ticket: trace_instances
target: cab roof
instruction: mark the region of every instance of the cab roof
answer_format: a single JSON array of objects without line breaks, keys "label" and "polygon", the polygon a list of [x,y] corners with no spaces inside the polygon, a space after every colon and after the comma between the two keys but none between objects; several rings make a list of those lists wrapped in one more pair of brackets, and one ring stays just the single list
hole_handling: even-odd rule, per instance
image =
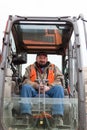
[{"label": "cab roof", "polygon": [[45,50],[44,51],[48,52],[46,53],[55,54],[59,54],[63,55],[64,54],[67,47],[68,47],[69,43],[73,30],[73,23],[66,19],[68,19],[68,17],[66,18],[48,17],[25,17],[15,16],[17,17],[13,20],[12,29],[12,34],[16,45],[16,49],[17,53],[25,52],[33,54],[35,54],[39,51]]}]

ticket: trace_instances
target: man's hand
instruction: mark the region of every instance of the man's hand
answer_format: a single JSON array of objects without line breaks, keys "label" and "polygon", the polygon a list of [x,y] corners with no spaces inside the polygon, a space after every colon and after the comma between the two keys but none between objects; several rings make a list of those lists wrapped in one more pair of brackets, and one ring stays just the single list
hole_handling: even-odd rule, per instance
[{"label": "man's hand", "polygon": [[45,92],[50,90],[50,87],[48,86],[44,86],[44,88]]},{"label": "man's hand", "polygon": [[47,92],[46,91],[50,90],[50,87],[47,86],[42,84],[41,82],[39,90],[40,94],[41,93]]}]

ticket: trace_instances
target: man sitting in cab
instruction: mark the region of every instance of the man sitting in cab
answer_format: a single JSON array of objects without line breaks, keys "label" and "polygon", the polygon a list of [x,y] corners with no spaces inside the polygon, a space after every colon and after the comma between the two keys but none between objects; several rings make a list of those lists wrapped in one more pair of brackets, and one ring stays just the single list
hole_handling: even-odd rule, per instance
[{"label": "man sitting in cab", "polygon": [[[45,92],[46,95],[48,95],[48,97],[53,98],[64,98],[64,89],[61,81],[65,80],[63,75],[57,66],[49,62],[48,59],[47,53],[43,52],[39,52],[36,57],[36,61],[35,63],[30,65],[26,68],[25,75],[24,74],[25,79],[24,79],[20,94],[21,97],[24,98],[36,97],[39,94],[43,94]],[[64,112],[64,108],[62,103],[54,105],[53,104],[52,111],[52,115],[57,122],[58,125],[63,125],[63,117],[62,119]],[[30,104],[26,104],[25,103],[21,104],[21,114],[29,116],[32,115],[31,110],[31,106],[28,105]],[[46,84],[44,84],[41,82],[37,82],[38,79],[40,81],[44,80],[48,80],[49,81],[44,83]]]}]

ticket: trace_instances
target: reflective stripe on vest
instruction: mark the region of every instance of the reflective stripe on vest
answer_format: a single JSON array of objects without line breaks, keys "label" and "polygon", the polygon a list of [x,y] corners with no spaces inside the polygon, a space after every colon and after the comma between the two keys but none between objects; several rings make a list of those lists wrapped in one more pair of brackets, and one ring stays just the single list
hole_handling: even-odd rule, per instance
[{"label": "reflective stripe on vest", "polygon": [[[49,67],[48,73],[48,77],[47,78],[49,82],[49,84],[54,82],[54,64],[50,64],[52,65]],[[31,68],[30,73],[30,79],[33,83],[37,78],[36,69],[35,68],[33,64],[32,63],[30,70]]]}]

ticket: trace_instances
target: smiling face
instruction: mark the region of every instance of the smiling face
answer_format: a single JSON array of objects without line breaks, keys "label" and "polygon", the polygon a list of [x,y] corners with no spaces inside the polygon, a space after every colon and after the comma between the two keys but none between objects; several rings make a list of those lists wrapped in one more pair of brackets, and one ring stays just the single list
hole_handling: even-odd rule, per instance
[{"label": "smiling face", "polygon": [[44,55],[40,55],[36,57],[36,60],[39,65],[43,66],[47,63],[48,59],[48,57]]}]

